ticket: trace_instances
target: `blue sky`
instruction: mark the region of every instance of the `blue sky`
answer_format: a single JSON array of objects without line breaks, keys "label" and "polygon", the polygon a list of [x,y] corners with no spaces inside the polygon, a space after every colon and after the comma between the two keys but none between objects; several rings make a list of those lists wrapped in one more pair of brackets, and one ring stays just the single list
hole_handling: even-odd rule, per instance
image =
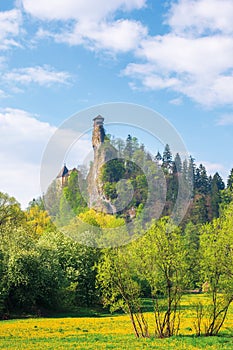
[{"label": "blue sky", "polygon": [[0,0],[0,132],[1,190],[13,195],[24,205],[32,198],[40,194],[40,165],[44,149],[50,137],[64,120],[79,111],[101,103],[121,101],[140,104],[156,110],[171,122],[181,135],[190,153],[194,156],[197,164],[204,162],[210,174],[218,171],[225,179],[233,165],[232,157],[233,139],[233,9],[233,0],[178,0],[174,1],[132,0],[39,0]]}]

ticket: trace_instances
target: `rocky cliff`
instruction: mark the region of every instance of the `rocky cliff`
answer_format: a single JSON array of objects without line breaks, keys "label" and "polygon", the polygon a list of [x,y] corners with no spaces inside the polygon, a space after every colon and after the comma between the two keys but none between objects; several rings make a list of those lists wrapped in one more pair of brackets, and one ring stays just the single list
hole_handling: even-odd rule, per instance
[{"label": "rocky cliff", "polygon": [[112,159],[116,158],[117,154],[116,148],[112,147],[105,134],[104,125],[103,127],[104,117],[98,116],[93,119],[94,123],[93,127],[92,142],[94,153],[94,160],[89,172],[87,180],[88,180],[89,206],[91,208],[93,208],[98,211],[102,211],[108,213],[115,213],[116,209],[112,203],[108,200],[106,198],[103,191],[103,184],[101,180],[101,169],[104,164]]}]

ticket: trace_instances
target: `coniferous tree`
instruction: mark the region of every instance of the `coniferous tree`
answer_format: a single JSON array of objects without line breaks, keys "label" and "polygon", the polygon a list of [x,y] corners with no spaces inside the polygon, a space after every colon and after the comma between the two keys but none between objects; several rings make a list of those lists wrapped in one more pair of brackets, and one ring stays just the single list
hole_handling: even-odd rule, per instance
[{"label": "coniferous tree", "polygon": [[140,146],[140,150],[144,152],[145,150],[145,145],[142,143]]},{"label": "coniferous tree", "polygon": [[162,167],[163,165],[163,168],[169,171],[171,169],[172,165],[172,154],[170,150],[170,148],[168,144],[166,144],[165,147],[163,154],[163,159],[162,157],[163,162]]},{"label": "coniferous tree", "polygon": [[126,140],[126,143],[124,151],[124,156],[130,159],[132,158],[133,152],[133,143],[132,136],[129,134]]},{"label": "coniferous tree", "polygon": [[139,148],[139,143],[137,138],[136,137],[132,137],[132,151],[133,153],[138,150],[139,150],[140,146]]},{"label": "coniferous tree", "polygon": [[195,224],[203,224],[207,222],[208,222],[208,213],[206,199],[204,195],[196,195],[194,199],[194,200],[191,212],[191,218],[190,216],[191,221]]},{"label": "coniferous tree", "polygon": [[205,195],[209,193],[210,189],[209,179],[208,178],[207,174],[206,169],[203,164],[200,164],[199,168],[196,168],[195,177],[196,189],[198,193],[203,194]]},{"label": "coniferous tree", "polygon": [[185,181],[188,179],[188,163],[186,157],[183,162],[182,168],[183,172],[182,170],[182,175]]},{"label": "coniferous tree", "polygon": [[219,206],[221,202],[221,193],[220,191],[224,190],[225,186],[223,181],[221,177],[218,173],[218,172],[214,174],[214,175],[211,182],[211,201],[212,213],[212,217],[217,218],[219,215]]},{"label": "coniferous tree", "polygon": [[117,138],[114,143],[113,146],[117,149],[118,155],[118,157],[123,157],[124,153],[125,146],[125,142],[120,138]]},{"label": "coniferous tree", "polygon": [[227,188],[233,189],[233,169],[232,167],[230,174],[228,178],[227,184]]},{"label": "coniferous tree", "polygon": [[179,153],[176,153],[175,158],[173,164],[173,174],[181,173],[182,169],[182,163]]},{"label": "coniferous tree", "polygon": [[188,186],[193,189],[193,194],[195,190],[195,171],[196,167],[194,158],[191,156],[190,155],[188,166]]}]

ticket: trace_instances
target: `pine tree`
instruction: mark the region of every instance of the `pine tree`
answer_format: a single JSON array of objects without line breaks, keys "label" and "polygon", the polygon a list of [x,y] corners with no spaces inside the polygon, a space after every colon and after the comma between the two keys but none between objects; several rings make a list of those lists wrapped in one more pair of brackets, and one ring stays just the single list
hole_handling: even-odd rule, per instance
[{"label": "pine tree", "polygon": [[203,194],[205,195],[209,193],[210,189],[210,185],[206,170],[207,169],[203,166],[205,165],[200,164],[199,168],[196,168],[195,175],[195,179],[196,189],[198,193]]},{"label": "pine tree", "polygon": [[193,193],[195,189],[195,168],[196,170],[195,159],[191,156],[190,155],[188,166],[188,183],[189,187],[193,188]]},{"label": "pine tree", "polygon": [[131,134],[130,136],[129,134],[126,140],[126,143],[124,151],[124,156],[130,159],[132,158],[133,152],[133,142]]},{"label": "pine tree", "polygon": [[221,193],[220,191],[224,190],[225,186],[223,181],[221,177],[218,173],[215,173],[212,179],[211,184],[211,198],[212,216],[215,218],[219,217],[219,206],[221,202]]},{"label": "pine tree", "polygon": [[170,150],[170,148],[168,144],[166,144],[165,147],[163,154],[163,159],[162,157],[163,162],[162,166],[164,167],[162,168],[166,168],[164,169],[170,170],[172,166],[172,154]]},{"label": "pine tree", "polygon": [[175,156],[175,158],[173,164],[173,174],[180,173],[181,173],[182,169],[182,162],[179,154],[178,152]]},{"label": "pine tree", "polygon": [[207,222],[208,220],[208,213],[206,199],[204,195],[196,195],[194,201],[193,206],[191,212],[191,218],[190,216],[191,221],[195,224],[203,224]]},{"label": "pine tree", "polygon": [[227,184],[227,188],[230,188],[232,191],[233,187],[233,167],[228,178]]}]

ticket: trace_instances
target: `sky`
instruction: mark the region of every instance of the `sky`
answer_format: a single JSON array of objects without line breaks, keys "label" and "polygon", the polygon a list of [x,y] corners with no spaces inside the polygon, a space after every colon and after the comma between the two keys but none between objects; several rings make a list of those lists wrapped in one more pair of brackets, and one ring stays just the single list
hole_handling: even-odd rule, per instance
[{"label": "sky", "polygon": [[153,109],[166,118],[176,129],[181,136],[190,154],[194,157],[197,164],[204,163],[210,175],[217,171],[226,180],[233,165],[232,154],[233,142],[233,0],[110,0],[39,0],[0,0],[0,160],[1,164],[0,179],[0,191],[6,192],[15,197],[24,207],[33,198],[40,195],[40,170],[43,153],[50,138],[65,120],[76,113],[95,105],[112,102],[121,102],[134,103]]}]

